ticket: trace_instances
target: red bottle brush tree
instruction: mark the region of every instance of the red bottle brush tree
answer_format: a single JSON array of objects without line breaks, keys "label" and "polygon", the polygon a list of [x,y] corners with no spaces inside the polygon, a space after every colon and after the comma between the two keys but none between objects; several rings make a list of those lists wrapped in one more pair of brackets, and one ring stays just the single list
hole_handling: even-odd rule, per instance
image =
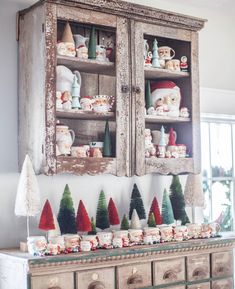
[{"label": "red bottle brush tree", "polygon": [[39,229],[47,231],[50,230],[54,230],[55,228],[54,220],[53,215],[52,209],[49,201],[47,199],[46,201],[43,208],[40,219],[38,227],[39,227]]},{"label": "red bottle brush tree", "polygon": [[110,198],[108,206],[109,219],[110,225],[119,225],[120,223],[120,221],[117,209],[115,204],[112,198]]},{"label": "red bottle brush tree", "polygon": [[88,232],[92,230],[90,218],[89,217],[83,202],[80,200],[78,208],[76,220],[77,226],[77,231],[84,232]]},{"label": "red bottle brush tree", "polygon": [[154,215],[155,220],[156,224],[157,225],[161,225],[162,223],[162,218],[159,207],[158,202],[156,197],[154,197],[150,208],[149,215],[149,219],[152,212]]}]

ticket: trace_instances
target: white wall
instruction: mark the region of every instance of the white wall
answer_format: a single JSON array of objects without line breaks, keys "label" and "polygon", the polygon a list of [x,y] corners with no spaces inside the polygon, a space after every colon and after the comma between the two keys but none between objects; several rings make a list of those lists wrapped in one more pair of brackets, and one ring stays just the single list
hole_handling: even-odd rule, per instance
[{"label": "white wall", "polygon": [[[25,238],[26,232],[25,219],[14,217],[14,204],[17,185],[18,181],[17,164],[18,159],[17,154],[17,126],[18,122],[17,109],[17,43],[15,39],[15,12],[34,2],[33,0],[1,0],[0,17],[0,32],[1,38],[0,53],[1,57],[0,80],[0,95],[1,99],[0,112],[0,133],[1,137],[0,146],[0,211],[1,215],[0,222],[0,247],[9,247],[16,246],[19,242]],[[83,199],[90,215],[94,215],[96,207],[98,194],[101,189],[105,190],[107,200],[111,195],[117,203],[121,214],[128,211],[129,199],[133,183],[137,182],[143,197],[146,208],[148,210],[153,195],[157,194],[161,203],[161,195],[164,187],[169,187],[170,177],[165,177],[149,175],[144,177],[122,178],[107,175],[94,177],[86,176],[79,177],[67,175],[48,177],[42,175],[38,177],[41,193],[41,201],[43,205],[46,198],[49,198],[56,213],[65,184],[68,183],[71,189],[76,209],[79,199]],[[132,0],[131,2],[146,4],[161,8],[193,15],[210,19],[205,29],[200,33],[201,39],[200,45],[201,79],[201,83],[205,87],[235,90],[235,84],[232,80],[232,67],[226,63],[233,60],[234,42],[234,38],[230,37],[233,33],[231,24],[234,18],[228,16],[233,12],[206,8],[201,9],[191,6],[176,5],[174,1],[154,1]],[[31,234],[40,234],[36,227],[38,219],[33,219],[31,225]],[[210,109],[213,111],[213,105],[209,105]],[[184,185],[184,178],[181,183]]]}]

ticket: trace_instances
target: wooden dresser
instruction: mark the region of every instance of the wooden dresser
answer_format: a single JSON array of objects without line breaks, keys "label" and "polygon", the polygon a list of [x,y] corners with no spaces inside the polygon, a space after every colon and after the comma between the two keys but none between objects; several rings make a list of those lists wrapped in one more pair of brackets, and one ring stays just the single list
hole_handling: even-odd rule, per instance
[{"label": "wooden dresser", "polygon": [[176,243],[168,243],[149,246],[139,246],[121,249],[105,250],[98,250],[94,252],[45,257],[33,257],[21,252],[10,250],[0,252],[0,289],[7,289],[105,289],[132,289],[137,288],[148,289],[152,288],[183,289],[233,289],[233,248],[235,241],[235,237],[223,237],[213,239],[188,241]]}]

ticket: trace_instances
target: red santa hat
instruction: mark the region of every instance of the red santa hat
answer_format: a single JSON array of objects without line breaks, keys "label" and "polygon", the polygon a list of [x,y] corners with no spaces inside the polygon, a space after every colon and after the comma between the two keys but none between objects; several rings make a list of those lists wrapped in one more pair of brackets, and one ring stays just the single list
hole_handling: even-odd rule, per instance
[{"label": "red santa hat", "polygon": [[163,81],[151,82],[151,92],[152,92],[157,89],[174,89],[179,87],[172,81],[165,80]]}]

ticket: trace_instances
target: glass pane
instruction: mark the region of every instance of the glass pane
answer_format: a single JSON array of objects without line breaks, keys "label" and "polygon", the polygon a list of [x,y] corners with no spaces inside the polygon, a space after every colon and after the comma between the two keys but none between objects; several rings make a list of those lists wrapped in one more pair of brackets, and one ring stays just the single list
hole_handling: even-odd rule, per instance
[{"label": "glass pane", "polygon": [[211,204],[210,189],[209,180],[204,179],[202,184],[204,195],[205,204],[204,207],[203,212],[204,222],[207,223],[211,221]]},{"label": "glass pane", "polygon": [[230,181],[225,180],[223,181],[212,182],[212,219],[220,224],[221,228],[221,231],[231,231],[233,227],[232,203],[231,199],[232,195],[232,182]]},{"label": "glass pane", "polygon": [[232,156],[231,133],[231,124],[211,123],[210,126],[210,141],[211,157],[212,175],[213,177],[217,177],[232,176]]},{"label": "glass pane", "polygon": [[201,125],[201,146],[202,160],[201,158],[202,164],[202,176],[205,177],[210,177],[210,152],[209,133],[209,123],[205,122],[202,122]]}]

